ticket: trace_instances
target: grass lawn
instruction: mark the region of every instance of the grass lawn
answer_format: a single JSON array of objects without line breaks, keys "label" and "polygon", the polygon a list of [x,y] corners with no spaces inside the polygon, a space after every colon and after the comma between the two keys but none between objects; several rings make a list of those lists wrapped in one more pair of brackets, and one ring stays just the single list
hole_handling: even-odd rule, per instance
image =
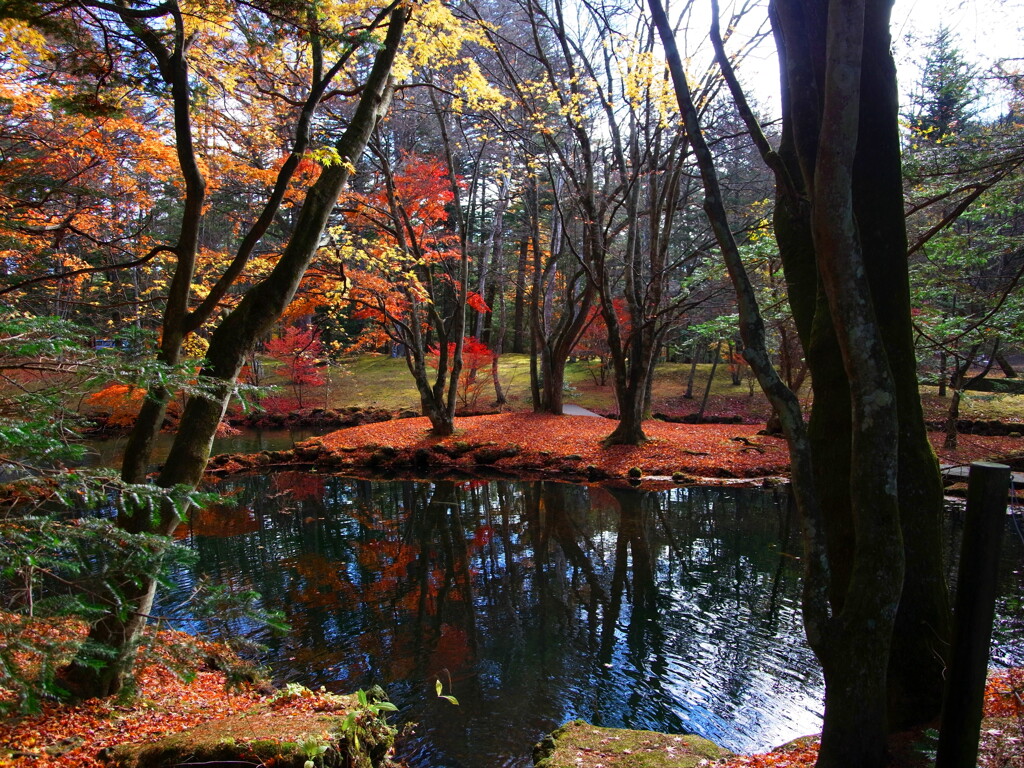
[{"label": "grass lawn", "polygon": [[[391,410],[410,409],[419,411],[419,395],[404,359],[375,355],[364,355],[348,359],[332,375],[331,407],[335,408],[351,406],[381,408]],[[499,375],[513,408],[530,408],[529,377],[529,357],[525,355],[504,355],[499,362]],[[482,384],[482,389],[475,406],[482,410],[490,409],[494,399],[490,369],[478,371],[478,378]]]},{"label": "grass lawn", "polygon": [[[419,410],[419,397],[404,360],[376,355],[364,355],[345,360],[342,364],[331,368],[331,383],[328,394],[327,387],[310,387],[304,398],[312,407],[324,407],[327,401],[332,409],[351,406]],[[711,364],[698,366],[693,400],[684,400],[689,364],[663,363],[657,368],[654,392],[655,411],[696,411],[711,371]],[[592,365],[586,362],[577,362],[567,365],[565,402],[601,412],[614,412],[616,408],[610,373],[603,387],[595,379]],[[499,376],[512,410],[531,409],[529,356],[524,354],[504,354],[499,361]],[[716,371],[708,409],[712,413],[726,401],[757,401],[757,408],[764,407],[758,392],[752,399],[746,380],[738,387],[732,384],[727,367],[720,365]],[[494,397],[489,368],[478,372],[478,378],[482,383],[481,392],[476,402],[476,410],[488,410],[493,406]],[[273,374],[270,382],[278,385],[282,394],[290,390]]]},{"label": "grass lawn", "polygon": [[[302,394],[303,406],[309,408],[380,408],[395,411],[406,409],[419,411],[419,396],[404,360],[380,355],[361,355],[329,367],[329,385],[305,386]],[[698,411],[711,370],[711,364],[698,365],[691,399],[684,398],[690,366],[682,363],[660,363],[656,369],[653,391],[653,412],[680,416]],[[718,365],[705,412],[710,415],[737,415],[748,421],[765,421],[770,408],[755,384],[752,395],[747,374],[740,384],[734,386],[727,365]],[[592,363],[576,362],[567,366],[565,401],[602,413],[615,413],[617,409],[610,374],[605,385],[598,385]],[[1014,395],[967,392],[961,402],[961,418],[1024,421],[1024,395]],[[531,410],[529,355],[504,354],[499,361],[499,373],[509,401],[507,410]],[[934,420],[943,419],[950,399],[939,397],[935,386],[922,386],[922,397],[928,418]],[[494,395],[488,368],[479,371],[480,393],[471,409],[483,412],[493,408]],[[294,401],[294,392],[275,369],[275,364],[268,363],[268,383],[278,386],[275,395]]]}]

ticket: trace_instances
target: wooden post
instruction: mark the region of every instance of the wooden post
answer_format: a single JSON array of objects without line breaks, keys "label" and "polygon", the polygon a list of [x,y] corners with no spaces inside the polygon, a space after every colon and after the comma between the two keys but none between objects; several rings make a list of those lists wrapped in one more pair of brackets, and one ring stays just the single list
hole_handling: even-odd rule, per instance
[{"label": "wooden post", "polygon": [[958,575],[953,639],[936,764],[936,768],[975,768],[976,764],[991,635],[994,617],[1001,538],[1005,523],[1011,470],[1007,465],[979,462],[971,464],[968,485],[967,504]]}]

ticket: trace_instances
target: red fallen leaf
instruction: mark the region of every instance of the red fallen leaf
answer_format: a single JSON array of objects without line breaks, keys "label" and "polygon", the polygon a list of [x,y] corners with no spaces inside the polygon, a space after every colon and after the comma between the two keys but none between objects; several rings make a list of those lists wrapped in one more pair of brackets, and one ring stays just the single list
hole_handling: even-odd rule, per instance
[{"label": "red fallen leaf", "polygon": [[[9,717],[0,722],[0,752],[26,753],[9,759],[0,760],[0,764],[14,768],[98,768],[102,765],[96,756],[101,749],[124,742],[124,733],[131,733],[133,740],[151,739],[183,730],[205,721],[250,709],[262,700],[262,696],[254,691],[226,692],[224,673],[202,670],[188,684],[156,662],[159,650],[146,650],[136,678],[140,702],[134,706],[124,706],[111,699],[92,700],[73,706],[66,706],[46,701],[40,714],[26,717]],[[42,627],[35,631],[58,632],[60,628]],[[199,646],[213,650],[214,644],[199,641]],[[169,639],[177,633],[162,633]],[[0,696],[8,693],[0,689]]]}]

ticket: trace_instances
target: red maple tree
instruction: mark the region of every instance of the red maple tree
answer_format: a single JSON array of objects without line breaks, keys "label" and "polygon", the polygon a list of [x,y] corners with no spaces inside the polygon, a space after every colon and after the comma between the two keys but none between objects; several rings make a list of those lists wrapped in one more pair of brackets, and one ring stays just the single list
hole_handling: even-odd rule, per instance
[{"label": "red maple tree", "polygon": [[[599,307],[593,307],[590,311],[585,329],[573,349],[574,355],[591,360],[590,371],[596,385],[605,385],[610,366],[610,347],[608,341],[608,329]],[[631,332],[631,322],[625,299],[619,298],[613,301],[614,310],[619,322],[620,331],[626,339]]]},{"label": "red maple tree", "polygon": [[[479,371],[490,364],[494,355],[493,351],[484,343],[480,341],[475,337],[464,337],[462,353],[463,367],[460,373],[458,388],[458,398],[460,405],[464,408],[473,408],[476,404],[484,387],[485,377],[478,376]],[[432,367],[436,367],[438,363],[439,350],[436,346],[430,349],[429,361]],[[455,343],[451,342],[448,346],[449,359],[455,355]]]},{"label": "red maple tree", "polygon": [[305,387],[322,385],[325,380],[324,374],[319,365],[324,348],[316,330],[289,326],[282,336],[273,339],[266,344],[266,351],[272,358],[280,363],[287,382],[291,385],[298,408],[303,408],[303,393]]}]

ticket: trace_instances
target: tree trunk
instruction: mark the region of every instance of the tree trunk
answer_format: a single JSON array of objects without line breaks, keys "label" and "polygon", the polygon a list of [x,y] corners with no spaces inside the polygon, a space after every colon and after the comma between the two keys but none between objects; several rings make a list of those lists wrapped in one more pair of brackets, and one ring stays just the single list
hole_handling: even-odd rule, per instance
[{"label": "tree trunk", "polygon": [[945,662],[952,630],[949,600],[942,554],[942,483],[938,462],[930,443],[920,398],[911,309],[909,269],[903,201],[899,116],[899,98],[889,30],[891,1],[873,0],[866,4],[862,107],[854,175],[855,210],[874,306],[894,384],[898,422],[898,496],[900,523],[906,563],[904,583],[895,625],[888,678],[890,728],[895,730],[926,723],[939,714],[943,695]]},{"label": "tree trunk", "polygon": [[615,429],[604,441],[606,445],[625,445],[638,446],[643,444],[649,440],[643,430],[643,411],[645,396],[645,387],[629,387],[620,393],[619,410],[619,420]]},{"label": "tree trunk", "polygon": [[100,661],[80,653],[59,675],[60,683],[77,699],[112,696],[118,693],[129,683],[139,644],[150,614],[157,586],[157,579],[148,579],[140,584],[130,581],[122,585],[118,599],[129,605],[135,606],[135,610],[126,616],[113,612],[107,614],[90,627],[89,641],[113,653],[113,658],[104,658]]},{"label": "tree trunk", "polygon": [[884,738],[864,738],[868,734],[884,734],[886,727],[884,708],[863,706],[864,702],[884,701],[886,694],[886,657],[889,649],[876,647],[874,643],[859,645],[849,642],[844,642],[834,650],[848,654],[834,663],[823,662],[826,691],[821,746],[815,768],[847,768],[851,766],[881,766],[886,764],[886,742]]},{"label": "tree trunk", "polygon": [[994,359],[1000,368],[1006,378],[1018,378],[1018,375],[1016,371],[1002,352],[994,354]]},{"label": "tree trunk", "polygon": [[950,381],[950,387],[952,392],[944,424],[944,442],[943,449],[948,450],[956,450],[958,445],[958,428],[957,423],[959,419],[961,395],[966,386],[967,374],[977,354],[978,345],[974,345],[962,360],[958,357],[954,358],[954,369]]},{"label": "tree trunk", "polygon": [[534,411],[562,416],[564,399],[564,382],[566,358],[556,354],[552,354],[546,345],[542,349],[540,357],[541,370],[540,377],[540,408]]},{"label": "tree trunk", "polygon": [[492,356],[491,361],[491,376],[495,393],[495,405],[500,407],[507,404],[507,398],[501,383],[499,373],[499,355],[496,351]]},{"label": "tree trunk", "polygon": [[[888,1],[872,0],[867,4],[862,79],[864,109],[860,113],[858,146],[853,169],[854,204],[875,314],[881,329],[897,401],[900,523],[905,544],[906,576],[896,624],[888,686],[890,723],[894,727],[927,721],[938,711],[941,701],[943,659],[949,634],[948,600],[941,563],[941,483],[937,463],[929,444],[917,388],[909,298],[896,113],[895,71],[889,52]],[[807,353],[814,394],[810,427],[816,458],[816,478],[823,508],[831,510],[829,544],[834,570],[833,597],[840,595],[852,569],[854,523],[850,515],[849,485],[843,468],[849,465],[849,396],[839,364],[841,356],[815,277],[813,245],[808,242],[809,229],[798,201],[789,200],[781,186],[775,222],[796,322]],[[816,45],[820,45],[822,18],[807,13],[798,3],[776,2],[773,7],[778,28],[789,26],[791,38],[780,45],[791,95],[780,152],[793,179],[801,179],[801,169],[814,169],[815,148],[805,128],[803,150],[795,141],[800,127],[817,121]],[[817,42],[808,47],[799,37],[801,27]]]},{"label": "tree trunk", "polygon": [[[616,374],[615,388],[619,414],[619,422],[616,428],[604,441],[606,445],[641,445],[649,440],[642,427],[650,402],[650,397],[657,346],[649,338],[649,332],[635,333],[635,338],[630,345],[631,357],[627,365],[615,364],[614,369]],[[625,381],[619,380],[624,371]]]},{"label": "tree trunk", "polygon": [[484,313],[483,326],[482,332],[479,336],[479,340],[490,347],[495,334],[495,324],[497,320],[495,316],[495,307],[499,300],[504,301],[503,297],[499,297],[496,284],[490,284],[487,289],[485,300],[491,311]]},{"label": "tree trunk", "polygon": [[[495,404],[499,407],[504,406],[507,402],[507,397],[500,380],[499,371],[499,358],[502,353],[504,344],[506,329],[504,322],[502,322],[499,327],[497,335],[492,346],[491,369],[491,376],[493,385],[495,392]],[[493,304],[492,306],[492,318],[493,316]]]},{"label": "tree trunk", "polygon": [[171,394],[165,387],[150,387],[133,425],[125,446],[121,470],[121,480],[130,483],[145,483],[156,442],[164,422]]},{"label": "tree trunk", "polygon": [[[477,293],[483,297],[494,295],[487,282],[488,272],[498,264],[504,243],[504,215],[508,202],[508,185],[510,180],[507,173],[500,177],[497,197],[494,203],[493,224],[487,242],[482,245],[483,257],[480,267],[480,273],[478,278]],[[488,325],[486,321],[488,316],[493,319],[493,298],[489,303],[492,313],[479,313],[474,320],[474,336],[486,343],[484,336]]]},{"label": "tree trunk", "polygon": [[[189,299],[195,271],[207,184],[198,161],[194,143],[192,119],[192,98],[189,61],[187,55],[188,41],[182,14],[175,1],[169,4],[172,30],[169,47],[162,43],[153,31],[129,15],[123,14],[122,19],[155,58],[162,78],[170,88],[174,126],[175,150],[185,187],[184,203],[181,210],[179,231],[174,250],[176,264],[170,279],[162,320],[160,350],[157,361],[172,367],[178,363],[185,338]],[[155,442],[162,427],[168,404],[174,394],[163,385],[150,388],[130,435],[122,464],[122,480],[132,483],[141,483],[145,481]]]},{"label": "tree trunk", "polygon": [[938,395],[941,397],[947,397],[947,354],[944,349],[940,353],[939,379],[938,384]]},{"label": "tree trunk", "polygon": [[520,354],[526,352],[525,337],[526,295],[526,276],[528,263],[529,245],[529,237],[524,237],[520,243],[519,256],[517,264],[515,288],[513,326],[513,333],[512,352]]},{"label": "tree trunk", "polygon": [[693,399],[693,389],[698,361],[698,346],[701,339],[695,338],[692,345],[690,370],[688,375],[686,389],[684,394],[684,398],[689,399]]},{"label": "tree trunk", "polygon": [[[376,124],[386,112],[392,94],[391,70],[409,12],[401,5],[392,11],[385,42],[376,57],[350,124],[336,144],[342,162],[325,167],[307,194],[292,236],[274,269],[266,278],[249,289],[234,310],[223,319],[211,336],[206,365],[200,374],[205,394],[189,397],[170,454],[156,482],[161,488],[196,487],[203,477],[215,433],[230,400],[238,373],[247,355],[259,338],[267,333],[290,302],[316,250],[340,192],[347,181],[353,163],[358,161]],[[100,643],[113,643],[117,661],[101,669],[74,663],[67,669],[80,697],[106,696],[122,687],[131,668],[138,637],[148,617],[156,587],[156,578],[127,591],[133,608],[125,614],[114,611],[90,628],[90,640]],[[163,505],[157,522],[136,514],[128,523],[135,529],[170,536],[180,519],[169,501]]]},{"label": "tree trunk", "polygon": [[[783,70],[783,133],[780,159],[754,124],[751,132],[778,178],[776,223],[793,309],[811,369],[819,429],[825,416],[838,427],[828,438],[849,450],[849,461],[835,463],[838,508],[817,499],[831,462],[821,455],[823,433],[805,445],[792,391],[783,391],[766,361],[760,318],[722,206],[711,155],[704,144],[682,70],[660,2],[650,3],[667,50],[674,83],[705,185],[706,205],[737,290],[746,355],[782,420],[790,445],[796,495],[805,523],[805,617],[808,639],[826,668],[826,718],[819,766],[883,766],[888,716],[912,712],[920,717],[931,700],[931,689],[911,704],[895,696],[915,674],[927,683],[934,678],[935,661],[916,662],[902,652],[942,633],[944,587],[933,566],[941,551],[926,533],[919,542],[904,541],[901,530],[919,531],[918,523],[936,511],[937,465],[918,449],[925,434],[919,406],[906,394],[917,380],[905,359],[906,330],[910,325],[902,210],[898,204],[900,189],[899,157],[890,150],[898,136],[894,110],[894,72],[888,50],[889,0],[831,1],[828,8],[801,0],[774,0],[770,8]],[[715,51],[742,113],[747,106],[731,73],[717,29],[717,3],[713,2]],[[835,386],[826,386],[815,365],[838,355],[841,366],[820,366],[822,374],[839,371]],[[904,561],[925,571],[904,581]],[[923,597],[923,605],[904,615],[906,603]],[[925,611],[933,612],[934,628],[920,621]],[[912,670],[890,668],[898,656]],[[885,280],[896,298],[878,290]],[[910,468],[923,474],[918,483],[910,475]],[[811,456],[819,471],[809,473]],[[932,641],[933,655],[942,646]]]},{"label": "tree trunk", "polygon": [[[641,415],[643,419],[648,419],[652,417],[653,401],[654,369],[657,363],[657,359],[652,359],[649,367],[644,386],[644,390],[643,405]],[[657,354],[653,357],[657,358]]]},{"label": "tree trunk", "polygon": [[713,357],[712,366],[705,388],[701,403],[697,415],[697,422],[699,423],[703,420],[706,407],[708,401],[714,378],[720,358],[720,354],[723,342],[720,338],[717,344]]},{"label": "tree trunk", "polygon": [[[536,210],[531,210],[533,233],[530,240],[533,254],[533,269],[530,302],[531,360],[531,390],[533,397],[533,411],[537,413],[547,412],[550,399],[548,390],[551,385],[548,368],[550,363],[542,319],[542,271],[537,214]],[[561,391],[557,394],[558,409],[557,413],[561,413]]]},{"label": "tree trunk", "polygon": [[531,400],[534,413],[544,413],[544,408],[542,393],[542,375],[540,369],[540,357],[538,340],[535,335],[531,335],[530,368],[530,378]]},{"label": "tree trunk", "polygon": [[952,390],[952,394],[946,416],[944,428],[945,433],[943,447],[946,450],[957,450],[958,444],[958,428],[957,424],[959,417],[961,391],[958,386],[954,386]]},{"label": "tree trunk", "polygon": [[737,386],[741,385],[742,381],[740,369],[736,362],[736,354],[733,343],[730,339],[728,343],[727,353],[729,361],[730,375],[732,385]]},{"label": "tree trunk", "polygon": [[429,420],[431,425],[431,434],[442,437],[451,436],[455,431],[453,415],[448,408],[440,404],[434,403],[429,403],[425,413]]}]

